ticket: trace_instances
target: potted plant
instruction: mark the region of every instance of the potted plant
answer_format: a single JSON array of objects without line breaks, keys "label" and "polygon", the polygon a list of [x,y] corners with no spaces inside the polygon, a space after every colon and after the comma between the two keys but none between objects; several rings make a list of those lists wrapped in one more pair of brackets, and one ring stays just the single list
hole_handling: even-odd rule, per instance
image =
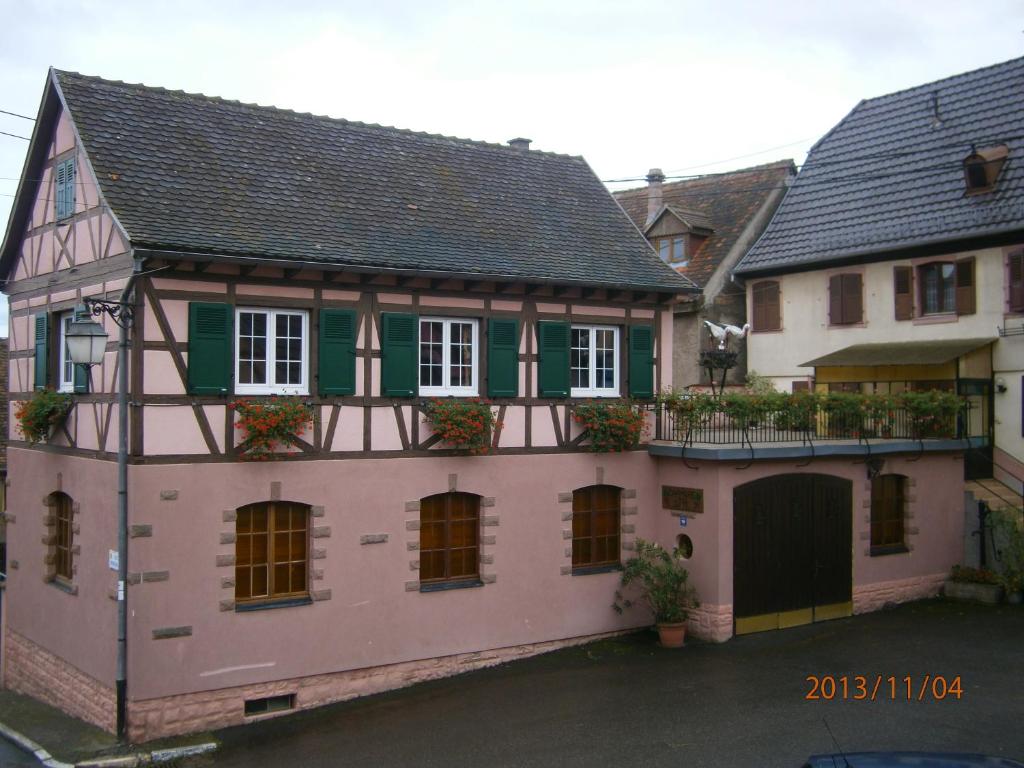
[{"label": "potted plant", "polygon": [[72,399],[70,395],[49,390],[38,390],[31,399],[21,403],[17,409],[15,415],[19,422],[22,433],[31,445],[48,439],[52,431],[64,421],[72,405]]},{"label": "potted plant", "polygon": [[[691,610],[699,605],[679,548],[675,549],[670,553],[659,544],[638,538],[636,542],[636,555],[625,563],[621,580],[622,588],[637,583],[641,598],[652,611],[662,647],[680,647],[685,643],[686,624]],[[632,600],[624,597],[621,591],[617,591],[613,608],[619,613],[635,604]]]},{"label": "potted plant", "polygon": [[996,605],[1001,602],[1003,589],[998,574],[984,568],[975,568],[957,565],[953,566],[950,578],[944,585],[944,595],[950,599]]},{"label": "potted plant", "polygon": [[291,443],[292,439],[303,433],[312,420],[313,412],[310,406],[296,399],[284,399],[272,398],[268,400],[236,400],[228,406],[238,414],[237,426],[246,434],[239,447],[243,460],[266,461],[274,457],[278,444]]},{"label": "potted plant", "polygon": [[627,401],[621,402],[597,402],[580,403],[573,408],[573,419],[588,432],[588,447],[593,452],[621,452],[635,449],[639,444],[645,424],[645,413],[642,408]]},{"label": "potted plant", "polygon": [[490,404],[477,399],[442,398],[433,400],[426,404],[424,411],[425,420],[430,423],[436,434],[455,448],[467,450],[474,455],[486,454],[490,450],[492,429],[496,427],[497,421]]}]

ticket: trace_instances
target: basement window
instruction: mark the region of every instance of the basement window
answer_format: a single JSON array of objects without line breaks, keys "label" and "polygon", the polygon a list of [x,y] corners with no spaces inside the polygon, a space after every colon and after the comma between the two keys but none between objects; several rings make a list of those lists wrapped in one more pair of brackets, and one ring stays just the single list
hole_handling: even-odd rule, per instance
[{"label": "basement window", "polygon": [[1005,144],[981,149],[975,149],[964,161],[964,168],[966,187],[966,194],[978,194],[990,191],[994,188],[998,177],[1008,155],[1008,148]]},{"label": "basement window", "polygon": [[290,710],[295,708],[295,693],[248,700],[244,701],[244,712],[245,716],[256,716],[270,714],[278,712]]}]

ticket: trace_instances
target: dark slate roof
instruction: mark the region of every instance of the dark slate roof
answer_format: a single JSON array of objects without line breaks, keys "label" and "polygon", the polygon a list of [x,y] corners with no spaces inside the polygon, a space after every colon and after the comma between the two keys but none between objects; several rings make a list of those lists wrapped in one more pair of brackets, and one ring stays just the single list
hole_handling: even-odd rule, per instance
[{"label": "dark slate roof", "polygon": [[[680,216],[685,218],[687,212],[704,214],[705,219],[699,225],[712,227],[713,232],[679,272],[704,286],[731,250],[750,221],[774,195],[784,188],[787,177],[796,171],[792,160],[784,160],[741,170],[704,176],[699,178],[663,184],[663,203],[672,208],[679,207]],[[644,229],[647,215],[647,187],[615,192],[616,199],[639,228]]]},{"label": "dark slate roof", "polygon": [[[734,271],[738,274],[777,271],[977,237],[1003,234],[1024,229],[1024,62],[1021,58],[862,102],[815,145],[768,229]],[[973,150],[1004,143],[1009,147],[1009,155],[993,192],[966,196],[962,162]]]},{"label": "dark slate roof", "polygon": [[984,338],[954,339],[919,341],[872,343],[853,345],[801,364],[802,367],[865,366],[900,365],[932,365],[950,362],[979,348],[997,341],[998,337]]},{"label": "dark slate roof", "polygon": [[694,286],[662,263],[582,158],[396,129],[59,72],[54,74],[108,202],[137,247],[321,262],[367,269],[391,269],[592,285],[606,284],[671,292],[694,290]]}]

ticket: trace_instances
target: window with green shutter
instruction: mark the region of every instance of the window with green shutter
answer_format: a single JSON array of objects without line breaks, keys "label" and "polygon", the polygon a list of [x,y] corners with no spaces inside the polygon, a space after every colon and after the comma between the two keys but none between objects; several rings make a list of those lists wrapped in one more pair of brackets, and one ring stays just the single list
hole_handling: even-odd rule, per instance
[{"label": "window with green shutter", "polygon": [[569,386],[570,324],[566,322],[540,321],[538,325],[539,349],[538,383],[540,396],[565,398],[569,396]]},{"label": "window with green shutter", "polygon": [[75,182],[76,172],[74,156],[56,164],[55,172],[55,215],[58,220],[73,216],[75,207]]},{"label": "window with green shutter", "polygon": [[632,397],[643,398],[649,398],[654,396],[653,341],[654,333],[653,326],[646,324],[639,324],[630,326],[629,343],[629,392]]},{"label": "window with green shutter", "polygon": [[488,396],[493,397],[518,397],[519,369],[518,324],[517,319],[501,318],[491,318],[488,323]]},{"label": "window with green shutter", "polygon": [[417,315],[406,313],[381,313],[382,370],[382,394],[386,396],[413,397],[417,392],[417,365],[418,319]]},{"label": "window with green shutter", "polygon": [[357,320],[356,311],[348,309],[324,309],[320,312],[319,325],[319,394],[324,395],[346,395],[355,393],[355,367]]},{"label": "window with green shutter", "polygon": [[45,389],[48,382],[49,342],[49,317],[45,312],[35,315],[34,348],[34,389],[38,390]]},{"label": "window with green shutter", "polygon": [[190,302],[189,308],[188,377],[188,389],[191,394],[211,395],[228,394],[231,390],[231,380],[233,369],[233,313],[231,305],[224,303],[202,302]]}]

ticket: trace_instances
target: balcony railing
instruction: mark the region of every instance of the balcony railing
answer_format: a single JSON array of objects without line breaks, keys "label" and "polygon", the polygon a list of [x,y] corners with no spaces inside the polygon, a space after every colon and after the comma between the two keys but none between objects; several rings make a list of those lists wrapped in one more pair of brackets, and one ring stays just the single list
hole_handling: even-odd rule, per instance
[{"label": "balcony railing", "polygon": [[654,439],[690,445],[735,445],[766,443],[804,443],[827,441],[961,439],[985,434],[971,417],[971,404],[965,401],[958,413],[940,415],[926,414],[899,407],[888,409],[883,413],[852,413],[833,410],[821,405],[798,409],[765,409],[752,413],[722,403],[709,409],[706,404],[698,410],[687,410],[685,398],[681,409],[660,405],[654,406]]}]

